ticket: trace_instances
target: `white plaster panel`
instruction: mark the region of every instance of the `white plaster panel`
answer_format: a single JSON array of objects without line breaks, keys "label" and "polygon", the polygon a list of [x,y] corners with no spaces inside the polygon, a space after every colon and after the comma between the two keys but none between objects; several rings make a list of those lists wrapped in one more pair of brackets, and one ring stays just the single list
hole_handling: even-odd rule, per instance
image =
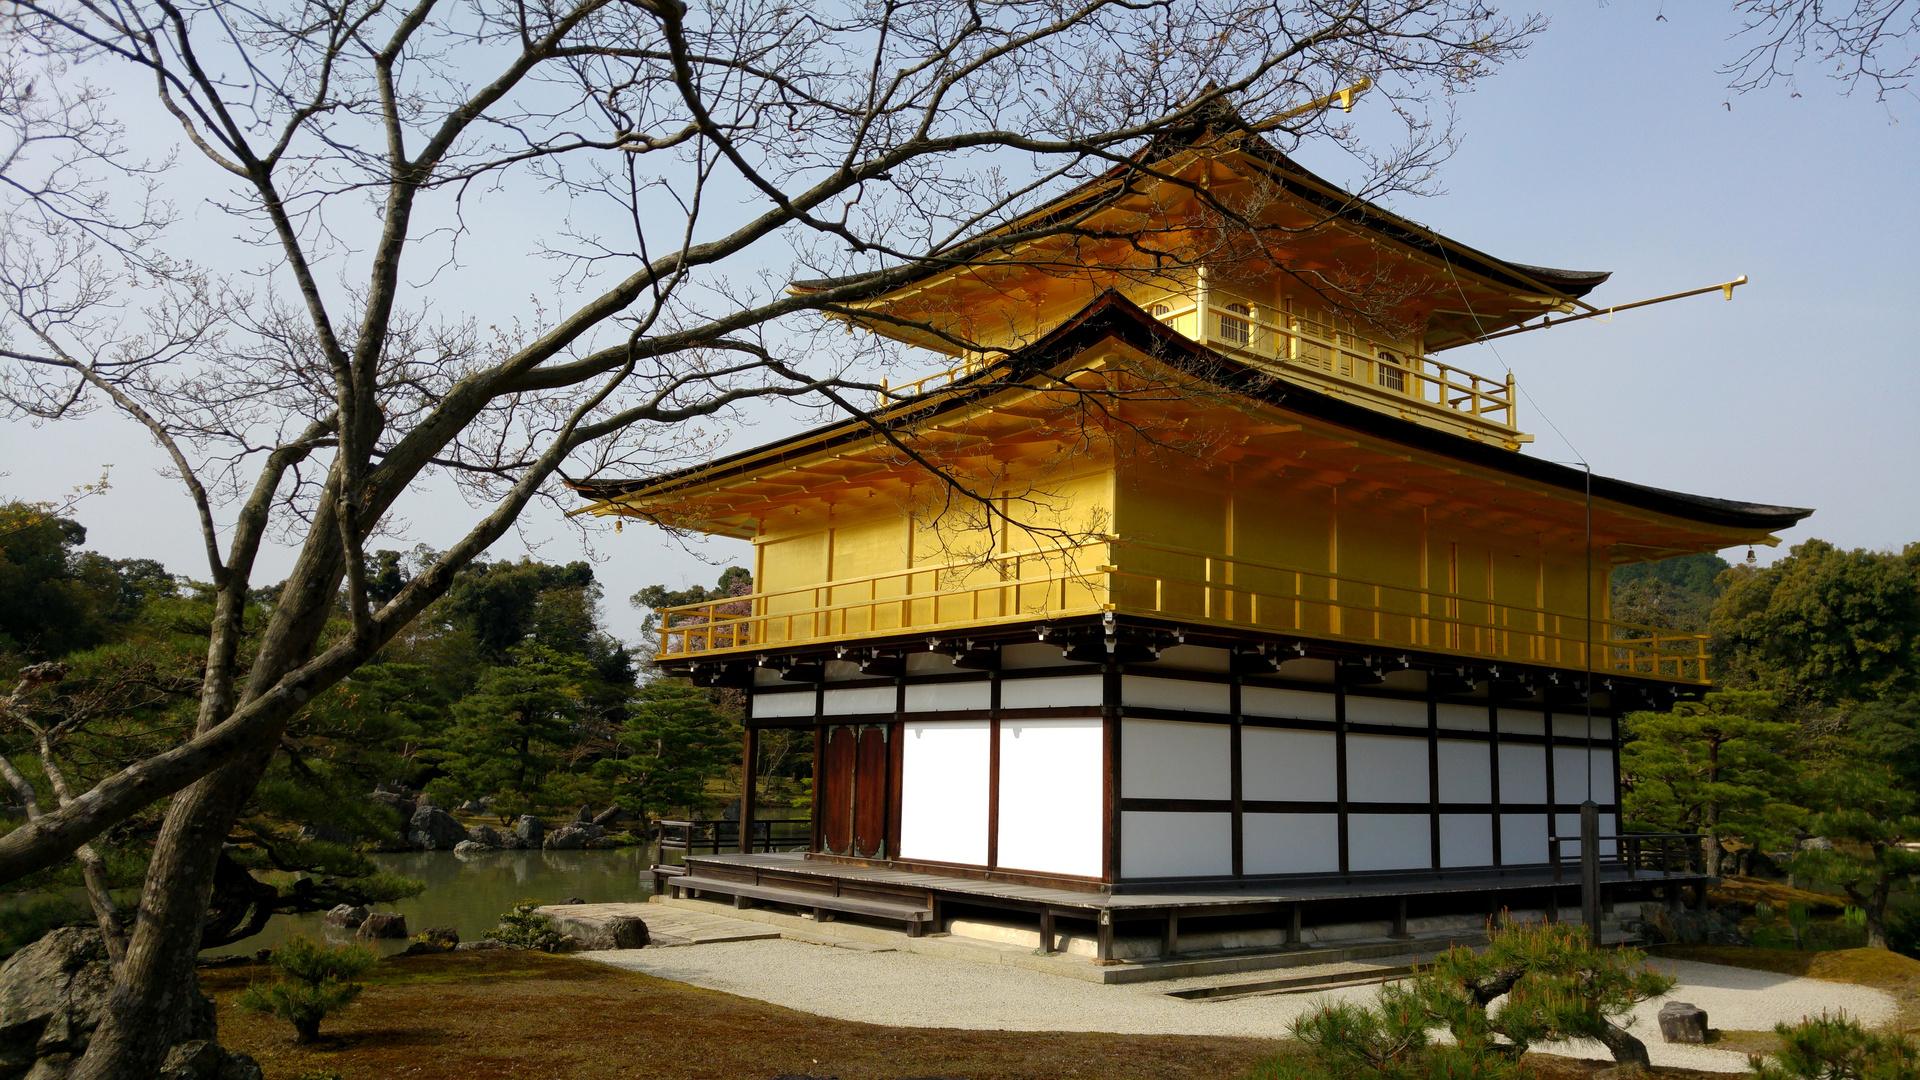
[{"label": "white plaster panel", "polygon": [[909,685],[906,689],[905,708],[909,712],[980,710],[989,709],[991,702],[991,688],[989,682],[979,681]]},{"label": "white plaster panel", "polygon": [[1541,735],[1545,734],[1546,715],[1540,711],[1500,708],[1498,715],[1498,725],[1501,733]]},{"label": "white plaster panel", "polygon": [[1502,814],[1501,819],[1501,860],[1503,865],[1539,864],[1548,862],[1547,814]]},{"label": "white plaster panel", "polygon": [[[1554,751],[1554,769],[1555,801],[1559,804],[1577,804],[1587,799],[1589,794],[1587,787],[1591,773],[1589,767],[1588,752],[1584,746],[1570,747],[1555,746]],[[1592,793],[1595,802],[1605,802],[1607,793],[1603,788],[1596,787]]]},{"label": "white plaster panel", "polygon": [[1230,799],[1230,729],[1229,725],[1127,718],[1122,721],[1122,798]]},{"label": "white plaster panel", "polygon": [[1339,868],[1338,837],[1338,816],[1334,814],[1274,814],[1248,813],[1243,816],[1243,869],[1248,874],[1281,874],[1337,872]]},{"label": "white plaster panel", "polygon": [[1491,760],[1487,743],[1442,739],[1437,742],[1439,762],[1439,800],[1444,803],[1488,803],[1491,799]]},{"label": "white plaster panel", "polygon": [[1001,707],[1008,709],[1098,705],[1102,704],[1102,681],[1099,675],[1002,680]]},{"label": "white plaster panel", "polygon": [[1243,686],[1241,698],[1242,714],[1257,716],[1331,721],[1335,720],[1335,699],[1333,694],[1278,689],[1269,687]]},{"label": "white plaster panel", "polygon": [[951,722],[906,722],[902,756],[900,849],[902,857],[982,866],[986,863],[990,748],[990,725],[983,720]]},{"label": "white plaster panel", "polygon": [[1242,730],[1242,798],[1249,800],[1272,801],[1313,801],[1330,802],[1337,799],[1337,753],[1334,733],[1302,731],[1246,726]]},{"label": "white plaster panel", "polygon": [[1483,706],[1442,703],[1437,705],[1437,716],[1438,726],[1443,729],[1475,731],[1488,731],[1488,710]]},{"label": "white plaster panel", "polygon": [[1348,818],[1348,841],[1349,869],[1355,871],[1431,868],[1431,849],[1430,818],[1426,815],[1396,814],[1350,814]]},{"label": "white plaster panel", "polygon": [[1228,650],[1183,644],[1162,650],[1155,665],[1190,670],[1226,673],[1230,671],[1231,655]]},{"label": "white plaster panel", "polygon": [[1493,865],[1492,818],[1487,814],[1441,814],[1440,819],[1442,867],[1468,867],[1489,866]]},{"label": "white plaster panel", "polygon": [[897,701],[897,688],[893,686],[882,686],[853,689],[826,690],[823,696],[823,712],[827,715],[851,715],[855,714],[894,713]]},{"label": "white plaster panel", "polygon": [[1428,724],[1426,702],[1381,698],[1371,698],[1348,694],[1346,701],[1346,718],[1349,723],[1381,724],[1425,729]]},{"label": "white plaster panel", "polygon": [[[1570,862],[1576,860],[1581,856],[1583,845],[1579,840],[1580,832],[1580,814],[1573,813],[1555,815],[1555,829],[1558,836],[1572,839],[1559,845],[1562,859]],[[1603,837],[1614,835],[1616,831],[1613,826],[1613,815],[1601,814],[1598,823],[1598,834]],[[1604,838],[1597,845],[1602,857],[1611,857],[1617,853],[1617,842]]]},{"label": "white plaster panel", "polygon": [[1126,879],[1225,876],[1232,873],[1230,813],[1187,813],[1130,811],[1122,813],[1121,876]]},{"label": "white plaster panel", "polygon": [[1103,723],[1098,717],[1050,720],[1002,720],[1001,725],[997,864],[1003,868],[1094,877],[1101,875],[1103,836]]},{"label": "white plaster panel", "polygon": [[1222,683],[1208,683],[1127,675],[1123,677],[1122,704],[1153,708],[1224,714],[1231,712],[1230,686]]},{"label": "white plaster panel", "polygon": [[1594,798],[1597,803],[1608,804],[1617,802],[1613,764],[1613,752],[1611,748],[1594,749],[1590,762]]},{"label": "white plaster panel", "polygon": [[1350,734],[1347,739],[1347,764],[1348,798],[1350,802],[1425,802],[1429,799],[1427,739]]},{"label": "white plaster panel", "polygon": [[1502,743],[1499,747],[1499,774],[1500,798],[1503,803],[1544,803],[1546,799],[1545,750],[1544,746]]},{"label": "white plaster panel", "polygon": [[816,694],[810,690],[801,692],[756,694],[752,698],[752,716],[756,718],[770,718],[811,716],[815,714]]},{"label": "white plaster panel", "polygon": [[[1584,713],[1575,714],[1556,714],[1553,718],[1554,732],[1556,739],[1576,739],[1585,740],[1588,736],[1588,719]],[[1592,737],[1596,739],[1607,738],[1607,718],[1597,715],[1592,718]]]}]

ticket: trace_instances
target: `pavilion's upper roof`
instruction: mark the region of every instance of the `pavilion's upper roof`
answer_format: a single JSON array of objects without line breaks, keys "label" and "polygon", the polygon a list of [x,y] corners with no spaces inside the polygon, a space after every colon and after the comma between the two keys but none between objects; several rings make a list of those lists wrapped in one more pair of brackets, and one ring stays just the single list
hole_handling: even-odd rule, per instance
[{"label": "pavilion's upper roof", "polygon": [[[1174,172],[1181,163],[1203,158],[1228,170],[1252,173],[1334,229],[1371,238],[1386,250],[1410,254],[1446,280],[1445,302],[1461,301],[1467,311],[1431,311],[1427,348],[1451,348],[1524,321],[1558,303],[1562,311],[1609,279],[1611,271],[1561,269],[1497,258],[1349,192],[1303,167],[1222,102],[1190,129],[1163,133],[1129,158],[1011,222],[949,245],[951,256],[842,276],[794,280],[789,289],[802,295],[837,290],[837,301],[859,306],[907,293],[940,276],[991,263],[1007,253],[993,247],[994,238],[1029,234],[1086,212],[1130,185],[1136,189],[1159,182],[1144,174]],[[1517,311],[1492,301],[1503,296],[1527,297]],[[872,324],[878,332],[890,332],[884,324]]]}]

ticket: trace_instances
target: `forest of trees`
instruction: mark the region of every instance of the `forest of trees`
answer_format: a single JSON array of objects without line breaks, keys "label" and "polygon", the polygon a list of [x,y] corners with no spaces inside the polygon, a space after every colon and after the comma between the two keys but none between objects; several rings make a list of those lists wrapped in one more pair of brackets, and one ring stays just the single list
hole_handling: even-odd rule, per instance
[{"label": "forest of trees", "polygon": [[[718,811],[738,795],[740,695],[647,676],[644,659],[605,631],[602,589],[585,561],[558,565],[522,559],[474,563],[434,608],[369,664],[312,702],[292,724],[261,785],[232,833],[207,932],[208,947],[245,936],[270,914],[397,899],[418,892],[420,883],[380,873],[365,853],[395,844],[406,824],[368,795],[380,784],[422,790],[444,808],[482,799],[501,821],[618,804],[637,816]],[[1,748],[22,780],[38,790],[84,791],[100,777],[178,739],[194,724],[212,602],[204,587],[146,559],[112,560],[85,549],[86,529],[52,507],[0,503],[0,675],[6,676]],[[137,894],[163,803],[93,843],[105,888],[123,910]],[[778,804],[805,799],[811,743],[773,746],[756,781],[760,799]],[[64,899],[9,907],[0,917],[0,950],[31,939],[48,924],[89,919],[84,905]],[[378,551],[366,571],[369,592],[391,596],[435,553]],[[83,884],[78,864],[19,882],[17,893],[51,895]],[[277,598],[272,587],[254,596],[245,626],[256,634]],[[674,595],[655,585],[632,599],[646,609]],[[298,883],[275,888],[258,877],[268,871],[293,871]],[[724,572],[715,593],[738,588],[744,570]],[[14,784],[12,823],[26,813],[19,784]]]},{"label": "forest of trees", "polygon": [[1710,634],[1716,692],[1662,714],[1638,713],[1627,718],[1623,767],[1629,827],[1704,833],[1725,852],[1710,871],[1751,869],[1755,852],[1787,856],[1780,865],[1795,877],[1843,892],[1864,921],[1869,943],[1920,952],[1920,911],[1913,892],[1920,869],[1920,543],[1896,553],[1843,548],[1809,539],[1768,567],[1695,555],[1616,571],[1613,612],[1619,620]]},{"label": "forest of trees", "polygon": [[[404,824],[366,795],[382,783],[423,790],[442,807],[483,799],[501,821],[617,804],[640,816],[719,810],[738,795],[740,693],[658,677],[647,668],[648,642],[626,645],[605,630],[602,591],[589,564],[523,561],[477,561],[413,628],[299,714],[235,830],[208,929],[210,945],[238,938],[270,913],[409,896],[420,884],[377,872],[366,851],[391,844]],[[1843,894],[1863,915],[1871,942],[1914,951],[1920,940],[1913,885],[1920,857],[1920,543],[1899,553],[1846,550],[1811,539],[1768,567],[1702,555],[1621,568],[1614,577],[1616,619],[1712,635],[1716,693],[1626,720],[1625,813],[1630,828],[1707,833],[1723,853],[1713,872],[1748,873],[1760,854],[1775,868]],[[146,559],[112,560],[85,549],[85,528],[45,507],[0,503],[0,673],[6,676],[4,751],[15,773],[39,790],[79,789],[176,739],[193,724],[211,604],[205,588]],[[804,808],[810,795],[811,740],[775,731],[764,742],[755,791],[761,804]],[[161,809],[158,805],[92,845],[102,885],[124,905],[139,883]],[[752,589],[746,570],[727,568],[712,586],[643,588],[628,601],[649,614],[654,607],[742,595]],[[374,599],[397,592],[436,553],[378,551],[365,574]],[[86,906],[64,901],[0,915],[0,934],[19,942],[53,921],[88,919]],[[20,883],[28,894],[81,886],[86,859]],[[277,590],[256,594],[245,625],[262,626]],[[261,885],[258,873],[296,870],[296,885]]]}]

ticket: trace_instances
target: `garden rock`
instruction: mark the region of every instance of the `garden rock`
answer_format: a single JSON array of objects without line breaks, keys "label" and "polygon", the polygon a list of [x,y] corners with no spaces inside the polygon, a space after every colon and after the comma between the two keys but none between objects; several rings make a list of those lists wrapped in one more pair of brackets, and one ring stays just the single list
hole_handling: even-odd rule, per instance
[{"label": "garden rock", "polygon": [[1707,1042],[1708,1017],[1705,1011],[1690,1003],[1670,1001],[1662,1006],[1658,1013],[1658,1022],[1663,1039],[1668,1043],[1703,1044]]},{"label": "garden rock", "polygon": [[585,848],[591,838],[590,827],[568,824],[547,835],[542,846],[547,850],[579,850]]},{"label": "garden rock", "polygon": [[407,838],[410,843],[425,850],[449,850],[467,838],[466,830],[445,810],[431,806],[421,806],[411,818]]},{"label": "garden rock", "polygon": [[645,948],[650,942],[650,934],[645,921],[635,916],[613,916],[605,920],[592,932],[581,939],[581,949],[589,951]]},{"label": "garden rock", "polygon": [[404,914],[392,912],[374,912],[361,925],[356,936],[360,940],[403,938],[408,936]]},{"label": "garden rock", "polygon": [[542,847],[545,830],[542,821],[533,815],[521,815],[515,826],[514,833],[522,847],[537,848]]},{"label": "garden rock", "polygon": [[[94,1030],[105,1014],[114,984],[104,945],[97,930],[68,927],[55,930],[15,954],[0,969],[0,1080],[63,1080],[87,1048]],[[170,1046],[160,1076],[165,1080],[260,1080],[261,1072],[251,1058],[222,1050],[215,1042],[214,1003],[192,987],[195,1004],[181,1037]]]},{"label": "garden rock", "polygon": [[405,793],[384,789],[377,789],[369,796],[373,801],[398,813],[403,823],[410,821],[418,808],[417,800],[412,796]]},{"label": "garden rock", "polygon": [[454,846],[453,851],[456,855],[467,855],[483,853],[494,850],[491,846],[471,840],[463,840]]},{"label": "garden rock", "polygon": [[317,842],[341,845],[352,845],[354,837],[346,831],[335,825],[320,823],[322,824],[302,826],[300,837],[303,841],[311,843]]},{"label": "garden rock", "polygon": [[356,929],[364,923],[370,914],[370,910],[364,906],[341,904],[329,910],[324,919],[326,925]]},{"label": "garden rock", "polygon": [[1740,932],[1736,923],[1720,912],[1701,912],[1689,909],[1674,911],[1661,907],[1654,909],[1654,905],[1646,905],[1652,912],[1651,916],[1626,924],[1623,928],[1650,943],[1676,943],[1730,945],[1744,946],[1751,944]]},{"label": "garden rock", "polygon": [[595,818],[592,810],[590,804],[583,804],[576,813],[574,820],[575,823],[584,824],[591,824]]},{"label": "garden rock", "polygon": [[486,805],[479,800],[469,800],[462,804],[460,808],[462,812],[473,814],[480,814],[486,812]]},{"label": "garden rock", "polygon": [[484,939],[473,941],[462,941],[455,946],[455,951],[484,951],[511,948],[506,943],[490,939]]},{"label": "garden rock", "polygon": [[459,935],[455,927],[429,927],[417,936],[400,955],[405,956],[433,955],[455,951],[461,944]]},{"label": "garden rock", "polygon": [[489,847],[500,847],[502,843],[502,835],[490,826],[483,824],[468,827],[466,832],[467,840]]}]

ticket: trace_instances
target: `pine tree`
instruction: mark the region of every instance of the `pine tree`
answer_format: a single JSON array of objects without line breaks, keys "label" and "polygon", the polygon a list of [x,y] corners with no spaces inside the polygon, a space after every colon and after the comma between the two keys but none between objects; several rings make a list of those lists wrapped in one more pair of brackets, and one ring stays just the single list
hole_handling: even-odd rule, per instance
[{"label": "pine tree", "polygon": [[1842,889],[1864,915],[1869,947],[1889,949],[1885,925],[1888,903],[1895,885],[1920,873],[1920,851],[1908,846],[1920,841],[1920,800],[1897,784],[1890,770],[1881,764],[1842,761],[1837,767],[1815,778],[1823,809],[1812,821],[1811,831],[1833,844],[1830,850],[1803,850],[1792,862],[1793,872]]},{"label": "pine tree", "polygon": [[1622,749],[1621,766],[1628,786],[1623,805],[1630,825],[1662,831],[1702,833],[1706,872],[1717,881],[1722,838],[1735,837],[1755,846],[1782,842],[1803,812],[1790,803],[1797,769],[1786,754],[1796,736],[1796,725],[1777,721],[1778,701],[1770,694],[1748,690],[1708,694],[1702,702],[1678,702],[1669,713],[1634,713],[1625,720],[1630,740]]},{"label": "pine tree", "polygon": [[595,675],[585,659],[536,643],[522,643],[509,650],[510,663],[485,669],[475,689],[451,707],[455,721],[420,760],[438,765],[444,775],[430,784],[428,790],[444,800],[492,796],[498,813],[506,815],[556,804],[549,782],[563,752],[576,741],[580,702],[588,696]]},{"label": "pine tree", "polygon": [[654,814],[704,800],[706,780],[725,771],[738,744],[738,725],[716,707],[710,693],[683,681],[660,679],[639,689],[619,742],[630,754],[605,764],[622,806],[637,812]]}]

